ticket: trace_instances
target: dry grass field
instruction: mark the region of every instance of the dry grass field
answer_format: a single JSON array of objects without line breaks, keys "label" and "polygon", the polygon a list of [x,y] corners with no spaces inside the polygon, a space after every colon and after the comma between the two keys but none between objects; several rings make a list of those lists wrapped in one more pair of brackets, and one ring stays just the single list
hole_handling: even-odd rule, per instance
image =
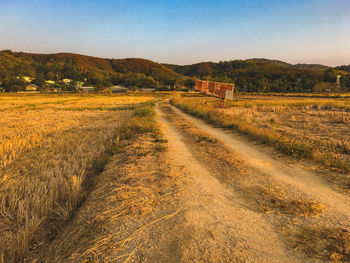
[{"label": "dry grass field", "polygon": [[180,93],[170,100],[171,104],[164,100],[168,95],[144,95],[140,94],[110,96],[88,95],[81,96],[69,95],[0,95],[0,263],[9,262],[224,262],[289,262],[350,262],[350,229],[348,224],[350,216],[349,144],[350,112],[350,98],[340,98],[243,95],[222,107],[220,100],[191,93]]},{"label": "dry grass field", "polygon": [[0,111],[5,111],[19,109],[26,109],[24,110],[32,109],[37,110],[48,109],[71,110],[106,110],[125,109],[122,107],[132,107],[140,103],[154,99],[149,95],[129,96],[129,95],[105,96],[88,95],[82,96],[70,94],[68,95],[28,95],[24,94],[20,96],[6,95],[0,96]]},{"label": "dry grass field", "polygon": [[[54,238],[56,227],[68,220],[85,195],[89,185],[89,178],[100,171],[106,162],[106,154],[112,145],[116,144],[120,133],[126,129],[128,134],[135,132],[135,128],[131,122],[134,110],[140,112],[139,107],[155,98],[148,96],[113,96],[109,97],[97,96],[36,96],[0,96],[0,103],[0,262],[15,262],[22,261],[27,253],[43,242]],[[147,129],[147,123],[140,129]]]},{"label": "dry grass field", "polygon": [[283,153],[297,157],[307,157],[326,165],[348,172],[350,168],[350,98],[330,98],[273,96],[261,96],[243,95],[236,100],[226,103],[225,108],[221,107],[221,101],[215,98],[201,97],[178,97],[172,100],[173,104],[196,116],[223,127],[232,128],[255,139],[263,143],[271,144]]}]

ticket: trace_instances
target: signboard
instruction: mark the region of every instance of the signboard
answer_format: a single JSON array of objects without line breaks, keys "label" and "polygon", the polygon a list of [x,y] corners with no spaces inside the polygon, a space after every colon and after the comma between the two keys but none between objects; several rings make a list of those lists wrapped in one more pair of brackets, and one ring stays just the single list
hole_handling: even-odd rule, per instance
[{"label": "signboard", "polygon": [[224,99],[228,99],[231,100],[233,99],[234,85],[235,84],[227,83],[221,83],[217,82],[209,81],[196,80],[195,85],[195,90],[203,92],[206,94],[210,95]]},{"label": "signboard", "polygon": [[209,81],[208,88],[208,92],[209,94],[213,94],[215,89],[215,82],[211,81]]}]

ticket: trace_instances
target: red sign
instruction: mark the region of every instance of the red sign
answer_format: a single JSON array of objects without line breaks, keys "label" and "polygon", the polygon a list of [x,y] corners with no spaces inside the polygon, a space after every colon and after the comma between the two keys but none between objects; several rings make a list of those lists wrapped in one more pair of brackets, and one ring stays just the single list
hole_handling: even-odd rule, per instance
[{"label": "red sign", "polygon": [[228,83],[221,83],[210,81],[208,81],[196,80],[195,85],[195,90],[203,92],[207,94],[215,96],[224,99],[231,99],[233,98],[234,84]]}]

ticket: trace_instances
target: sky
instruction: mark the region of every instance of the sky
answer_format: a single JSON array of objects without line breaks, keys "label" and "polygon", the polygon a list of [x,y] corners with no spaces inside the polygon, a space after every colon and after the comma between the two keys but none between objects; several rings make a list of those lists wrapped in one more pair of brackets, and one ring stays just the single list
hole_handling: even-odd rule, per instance
[{"label": "sky", "polygon": [[48,53],[69,52],[107,58],[122,58],[133,57],[144,58],[163,63],[186,64],[208,61],[216,62],[237,59],[260,58],[277,59],[291,63],[314,63],[332,66],[350,64],[350,0],[142,0],[0,0],[0,50],[9,49],[15,51],[39,53]]}]

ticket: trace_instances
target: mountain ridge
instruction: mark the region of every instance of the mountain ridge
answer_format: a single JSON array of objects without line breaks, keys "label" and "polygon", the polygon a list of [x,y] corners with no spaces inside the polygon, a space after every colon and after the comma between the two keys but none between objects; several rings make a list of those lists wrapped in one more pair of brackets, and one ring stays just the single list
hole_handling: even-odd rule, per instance
[{"label": "mountain ridge", "polygon": [[140,87],[155,87],[181,85],[179,86],[193,87],[194,80],[199,78],[224,82],[234,82],[243,90],[255,92],[307,92],[312,91],[319,82],[335,83],[336,74],[341,74],[347,84],[348,66],[330,67],[318,64],[292,64],[278,60],[274,60],[263,58],[256,58],[215,62],[203,62],[186,65],[180,65],[156,62],[141,58],[103,58],[66,52],[47,54],[16,52],[9,50],[2,50],[0,54],[0,86],[2,82],[8,87],[13,84],[18,76],[29,76],[37,79],[39,84],[45,80],[58,80],[64,78],[68,78],[78,81],[85,81],[87,85],[97,86],[124,85],[129,88]]}]

